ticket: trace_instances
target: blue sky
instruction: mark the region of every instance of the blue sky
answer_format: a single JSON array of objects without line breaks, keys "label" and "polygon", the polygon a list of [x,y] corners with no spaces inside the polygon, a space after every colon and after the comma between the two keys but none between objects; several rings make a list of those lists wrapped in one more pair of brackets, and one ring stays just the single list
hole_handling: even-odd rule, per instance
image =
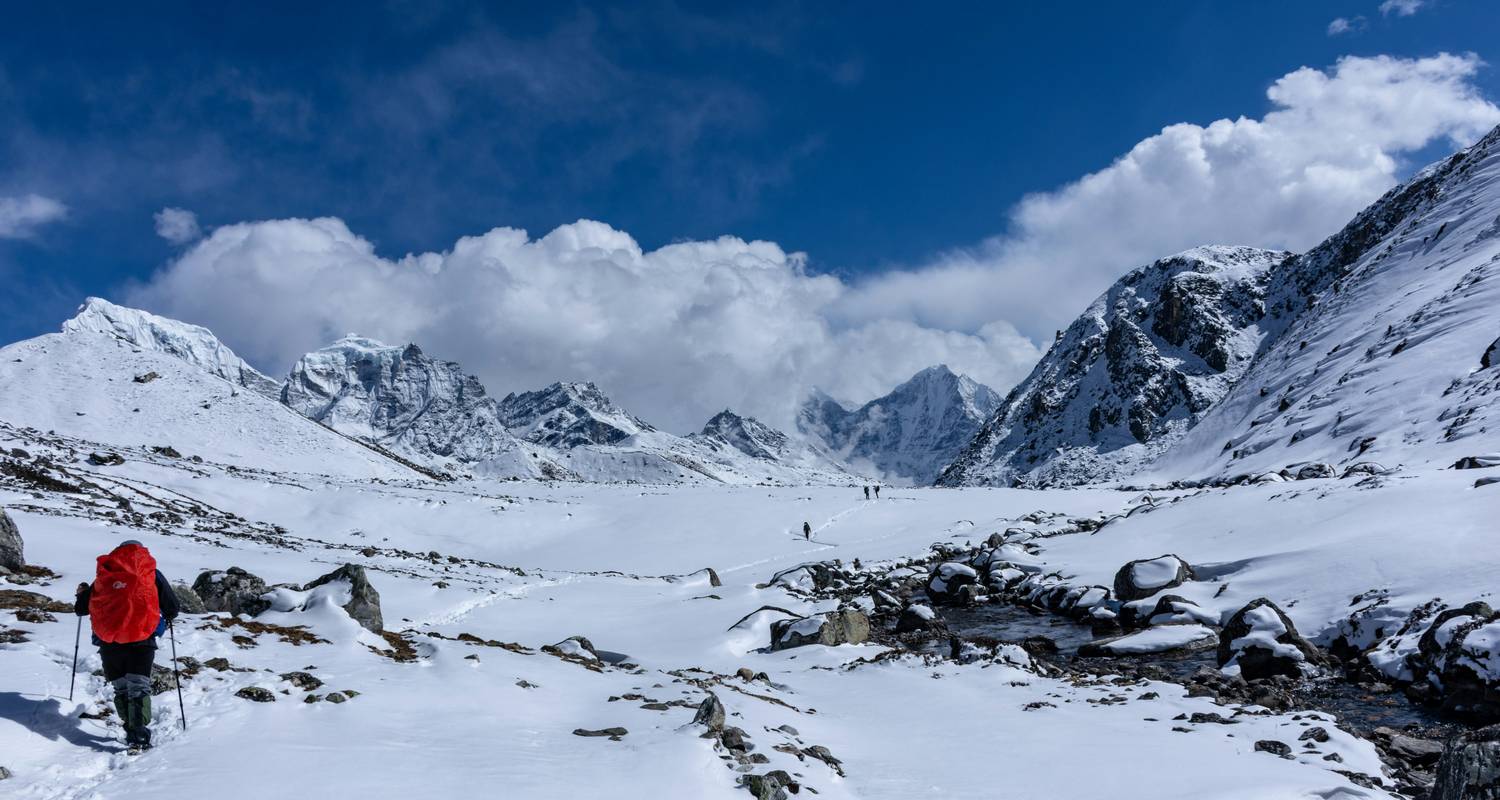
[{"label": "blue sky", "polygon": [[[891,299],[960,258],[984,263],[1016,233],[1016,205],[1031,193],[1054,192],[1108,165],[1169,125],[1262,117],[1276,106],[1267,89],[1303,66],[1331,74],[1342,57],[1476,55],[1459,80],[1473,97],[1500,98],[1496,69],[1478,65],[1500,39],[1500,16],[1487,1],[1349,2],[905,4],[603,4],[273,3],[215,9],[203,4],[37,4],[9,9],[0,36],[0,199],[41,198],[53,203],[0,241],[0,342],[53,330],[86,293],[147,300],[213,325],[222,311],[140,288],[196,244],[159,237],[152,217],[167,206],[192,211],[203,231],[253,220],[335,216],[382,258],[450,250],[457,239],[506,225],[538,236],[585,217],[634,236],[644,250],[728,234],[807,254],[806,271],[836,277],[845,296],[818,313],[835,334],[885,318],[967,336],[999,319],[1036,343],[1151,248],[1125,253],[1044,315],[943,299]],[[1375,144],[1397,161],[1396,176],[1449,151],[1486,118],[1469,108],[1410,137]],[[233,343],[268,369],[281,369],[290,345],[270,344]],[[1304,247],[1311,233],[1267,226],[1263,241],[1238,243]],[[1013,282],[1050,269],[1045,250],[1005,270]],[[844,384],[852,395],[891,381],[905,363]],[[1009,379],[1033,354],[1020,353],[990,380]],[[1370,199],[1362,195],[1331,204],[1340,215]],[[445,337],[422,326],[389,334]],[[583,371],[587,358],[558,371]]]}]

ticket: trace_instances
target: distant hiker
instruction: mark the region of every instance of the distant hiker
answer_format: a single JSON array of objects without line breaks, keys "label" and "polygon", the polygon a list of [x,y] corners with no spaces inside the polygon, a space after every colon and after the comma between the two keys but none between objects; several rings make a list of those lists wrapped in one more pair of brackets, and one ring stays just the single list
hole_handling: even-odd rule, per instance
[{"label": "distant hiker", "polygon": [[810,540],[810,537],[812,530],[808,522],[804,522],[803,529],[805,539]]},{"label": "distant hiker", "polygon": [[876,499],[879,500],[880,488],[877,484],[874,488],[874,494]]},{"label": "distant hiker", "polygon": [[864,486],[863,488],[865,499],[868,500],[870,499],[870,486]]},{"label": "distant hiker", "polygon": [[92,641],[99,649],[105,679],[114,685],[114,706],[124,725],[127,745],[143,750],[150,747],[152,673],[157,638],[180,612],[177,597],[147,548],[136,540],[127,540],[109,553],[97,558],[96,578],[93,584],[81,583],[76,591],[75,614],[91,617]]}]

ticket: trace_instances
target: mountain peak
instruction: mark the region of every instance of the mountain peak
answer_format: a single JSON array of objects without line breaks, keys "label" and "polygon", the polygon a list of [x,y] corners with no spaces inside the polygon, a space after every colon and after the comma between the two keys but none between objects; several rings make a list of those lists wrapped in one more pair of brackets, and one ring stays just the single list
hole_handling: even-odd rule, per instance
[{"label": "mountain peak", "polygon": [[219,340],[211,331],[204,327],[163,317],[141,310],[118,305],[101,298],[92,296],[85,299],[74,317],[63,323],[62,330],[65,334],[85,333],[111,336],[143,349],[165,353],[231,382],[273,398],[278,390],[276,383],[253,368]]},{"label": "mountain peak", "polygon": [[592,382],[556,382],[541,390],[507,395],[500,403],[500,420],[521,438],[530,442],[569,449],[578,446],[616,444],[640,433],[656,430],[622,409]]}]

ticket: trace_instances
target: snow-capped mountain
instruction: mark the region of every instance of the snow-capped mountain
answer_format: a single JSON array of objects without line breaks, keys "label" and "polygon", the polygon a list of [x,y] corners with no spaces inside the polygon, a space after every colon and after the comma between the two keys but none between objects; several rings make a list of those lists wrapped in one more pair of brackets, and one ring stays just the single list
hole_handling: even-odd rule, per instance
[{"label": "snow-capped mountain", "polygon": [[540,390],[508,395],[499,403],[500,420],[520,438],[532,443],[566,449],[587,445],[608,445],[618,443],[638,434],[656,430],[649,425],[620,408],[593,383],[559,382]]},{"label": "snow-capped mountain", "polygon": [[744,417],[726,409],[709,420],[701,431],[687,438],[716,452],[735,451],[756,460],[786,467],[812,470],[839,476],[841,480],[854,478],[842,465],[823,449],[812,443],[795,439],[751,417]]},{"label": "snow-capped mountain", "polygon": [[279,390],[278,384],[252,367],[221,342],[207,328],[158,316],[141,310],[119,306],[97,297],[88,297],[75,316],[63,324],[63,332],[87,331],[111,336],[142,349],[160,351],[203,370],[268,397],[275,397]]},{"label": "snow-capped mountain", "polygon": [[534,457],[501,422],[500,406],[475,377],[464,372],[458,363],[432,359],[413,343],[398,348],[352,334],[297,361],[280,391],[280,401],[294,410],[337,431],[389,449],[430,466],[457,469],[495,477],[533,477],[543,474],[542,459]]},{"label": "snow-capped mountain", "polygon": [[219,463],[246,464],[275,472],[315,473],[365,478],[420,478],[420,474],[381,453],[312,422],[257,391],[246,391],[212,368],[230,360],[203,365],[178,353],[227,353],[206,330],[98,302],[91,307],[113,309],[114,318],[147,322],[156,335],[172,343],[171,333],[192,332],[194,349],[142,346],[111,329],[98,331],[88,317],[66,323],[62,333],[41,336],[0,348],[0,423],[117,448],[129,459],[200,458]]},{"label": "snow-capped mountain", "polygon": [[924,369],[886,395],[851,411],[822,392],[815,391],[799,412],[798,430],[824,444],[836,458],[857,469],[892,482],[924,485],[932,483],[939,471],[959,453],[999,405],[999,397],[992,389],[953,372],[944,364]]},{"label": "snow-capped mountain", "polygon": [[1245,247],[1205,247],[1192,250],[1132,270],[1096,300],[1075,320],[939,479],[944,485],[1070,485],[1107,480],[1127,473],[1168,448],[1223,397],[1250,364],[1263,337],[1259,324],[1264,316],[1267,275],[1292,254]]},{"label": "snow-capped mountain", "polygon": [[1190,478],[1272,470],[1315,460],[1335,465],[1372,460],[1390,467],[1423,463],[1448,465],[1463,457],[1500,451],[1500,373],[1492,353],[1500,326],[1500,131],[1499,127],[1471,147],[1429,167],[1370,206],[1333,237],[1271,272],[1267,303],[1276,336],[1226,398],[1150,470],[1153,476]]}]

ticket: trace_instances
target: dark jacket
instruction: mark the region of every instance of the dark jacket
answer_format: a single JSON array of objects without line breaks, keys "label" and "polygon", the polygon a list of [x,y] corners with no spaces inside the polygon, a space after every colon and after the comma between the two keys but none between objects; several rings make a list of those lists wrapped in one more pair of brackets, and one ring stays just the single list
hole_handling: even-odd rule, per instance
[{"label": "dark jacket", "polygon": [[[174,620],[180,612],[180,606],[175,592],[161,571],[157,570],[155,574],[155,587],[157,591],[159,607],[165,624]],[[92,594],[92,585],[87,585],[77,594],[74,609],[77,616],[88,616],[90,599]],[[154,640],[160,630],[142,642],[133,644],[149,644],[154,647]],[[102,646],[106,644],[94,636],[92,640],[96,646]]]}]

